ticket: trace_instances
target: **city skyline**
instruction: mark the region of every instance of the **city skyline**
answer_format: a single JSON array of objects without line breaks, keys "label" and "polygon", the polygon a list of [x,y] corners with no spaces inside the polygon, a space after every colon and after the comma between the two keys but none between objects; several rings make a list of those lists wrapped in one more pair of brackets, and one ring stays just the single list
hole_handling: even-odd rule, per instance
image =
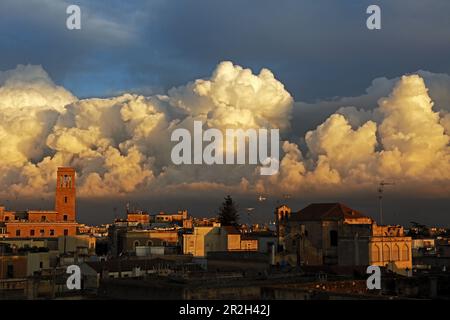
[{"label": "city skyline", "polygon": [[[147,310],[163,310],[166,317],[273,317],[288,306],[303,310],[303,305],[279,300],[384,300],[388,305],[400,300],[449,300],[450,290],[450,0],[313,0],[182,0],[0,0],[0,302],[19,300],[97,300],[100,313],[113,309],[116,317],[135,309],[104,305],[104,301],[148,300]],[[307,303],[316,313],[334,309]],[[396,307],[401,313],[418,308]],[[159,301],[169,300],[168,308]]]}]

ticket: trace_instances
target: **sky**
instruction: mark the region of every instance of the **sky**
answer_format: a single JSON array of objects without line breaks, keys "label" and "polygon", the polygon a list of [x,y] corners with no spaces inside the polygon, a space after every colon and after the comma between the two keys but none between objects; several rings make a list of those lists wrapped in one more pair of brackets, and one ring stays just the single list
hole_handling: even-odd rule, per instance
[{"label": "sky", "polygon": [[[342,201],[375,217],[378,211],[377,183],[383,179],[396,181],[396,186],[386,191],[386,209],[392,212],[392,223],[408,223],[413,218],[424,223],[450,225],[449,129],[450,93],[450,4],[447,0],[345,1],[192,0],[178,1],[155,0],[143,1],[92,0],[88,1],[44,0],[1,0],[0,5],[0,128],[0,155],[9,159],[0,161],[2,194],[0,200],[18,208],[42,204],[32,199],[40,189],[46,205],[51,204],[54,168],[59,165],[72,165],[78,169],[80,185],[79,217],[89,223],[105,222],[130,200],[151,211],[170,210],[187,207],[196,215],[213,215],[225,194],[231,193],[240,200],[241,207],[260,206],[256,220],[269,220],[274,205],[288,192],[295,210],[313,201],[327,202]],[[189,128],[195,119],[203,119],[208,127],[281,127],[283,159],[279,176],[264,180],[253,174],[254,168],[178,168],[169,163],[170,130],[177,127]],[[80,5],[82,30],[67,30],[65,9],[71,4]],[[373,3],[381,7],[381,30],[368,30],[366,8]],[[254,201],[259,193],[271,195],[265,205]],[[208,191],[211,196],[205,199],[201,191]],[[111,197],[118,201],[111,206]]]}]

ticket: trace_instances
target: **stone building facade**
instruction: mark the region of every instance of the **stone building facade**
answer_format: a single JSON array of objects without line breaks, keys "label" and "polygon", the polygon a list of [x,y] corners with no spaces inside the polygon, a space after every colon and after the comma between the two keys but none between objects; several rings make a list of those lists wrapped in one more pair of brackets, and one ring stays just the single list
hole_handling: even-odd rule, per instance
[{"label": "stone building facade", "polygon": [[277,207],[275,214],[279,225],[278,229],[279,253],[280,259],[294,265],[314,265],[365,266],[369,265],[390,266],[396,270],[407,270],[412,268],[411,251],[411,238],[405,236],[402,226],[378,226],[374,220],[364,215],[360,212],[340,203],[321,203],[312,204],[297,212],[293,212],[286,206]]},{"label": "stone building facade", "polygon": [[221,226],[220,223],[215,223],[210,226],[198,226],[194,227],[193,234],[183,234],[183,253],[192,255],[195,257],[206,257],[209,252],[240,251],[258,251],[258,240],[246,237],[242,237],[241,233],[234,227],[230,226]]}]

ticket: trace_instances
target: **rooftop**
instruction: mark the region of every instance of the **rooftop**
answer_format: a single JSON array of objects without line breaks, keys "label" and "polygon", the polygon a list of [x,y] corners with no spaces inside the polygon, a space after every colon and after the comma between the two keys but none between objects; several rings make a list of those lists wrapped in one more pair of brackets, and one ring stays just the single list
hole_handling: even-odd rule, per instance
[{"label": "rooftop", "polygon": [[232,226],[222,226],[225,231],[229,234],[240,234],[239,230],[236,227]]},{"label": "rooftop", "polygon": [[152,259],[133,259],[128,260],[114,259],[106,261],[90,261],[85,263],[97,272],[100,272],[104,270],[108,270],[110,272],[126,271],[130,271],[135,268],[139,268],[142,270],[148,270],[159,267],[172,268],[178,267],[184,265],[173,261],[165,259],[156,258]]},{"label": "rooftop", "polygon": [[341,203],[313,203],[304,208],[292,215],[292,220],[306,221],[315,220],[331,220],[346,219],[369,218],[360,212],[349,207]]}]

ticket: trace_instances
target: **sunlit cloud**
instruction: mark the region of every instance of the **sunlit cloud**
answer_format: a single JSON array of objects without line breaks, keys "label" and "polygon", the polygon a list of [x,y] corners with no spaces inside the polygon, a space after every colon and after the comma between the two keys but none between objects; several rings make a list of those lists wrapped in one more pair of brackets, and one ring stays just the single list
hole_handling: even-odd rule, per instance
[{"label": "sunlit cloud", "polygon": [[[0,73],[0,183],[2,196],[25,196],[48,195],[54,191],[54,172],[58,166],[74,166],[77,171],[80,196],[86,198],[107,198],[123,195],[170,194],[204,190],[245,193],[286,193],[297,194],[350,193],[356,190],[372,190],[381,179],[391,179],[397,182],[398,192],[423,193],[445,196],[450,190],[449,113],[444,107],[436,110],[422,76],[416,74],[404,76],[393,81],[386,79],[375,107],[364,108],[344,104],[315,127],[302,136],[303,145],[294,132],[301,118],[293,117],[294,108],[301,107],[269,69],[263,69],[257,73],[229,62],[221,62],[210,76],[170,90],[166,94],[145,96],[125,93],[117,97],[79,99],[62,87],[55,85],[46,72],[39,66],[19,66],[15,69]],[[194,121],[202,121],[205,127],[223,130],[230,128],[278,128],[282,132],[280,173],[269,177],[261,177],[255,165],[174,165],[170,158],[171,147],[170,134],[176,127],[192,130]],[[442,79],[442,75],[427,73],[427,82],[436,87],[432,79]],[[439,92],[447,92],[441,88],[433,91],[442,106],[445,100]]]}]

